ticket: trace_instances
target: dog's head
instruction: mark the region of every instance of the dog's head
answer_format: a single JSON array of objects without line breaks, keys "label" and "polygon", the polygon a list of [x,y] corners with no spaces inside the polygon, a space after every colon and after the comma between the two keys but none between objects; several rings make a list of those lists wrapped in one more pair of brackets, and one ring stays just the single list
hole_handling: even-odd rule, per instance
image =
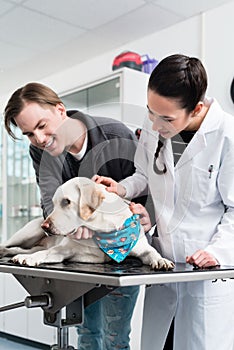
[{"label": "dog's head", "polygon": [[76,231],[79,226],[85,226],[95,231],[99,231],[108,232],[118,228],[122,223],[131,213],[128,207],[120,197],[113,193],[106,192],[105,186],[98,184],[87,178],[83,177],[77,177],[66,182],[57,189],[53,197],[54,210],[52,212],[47,218],[42,225],[43,229],[50,234],[66,235],[74,231]]}]

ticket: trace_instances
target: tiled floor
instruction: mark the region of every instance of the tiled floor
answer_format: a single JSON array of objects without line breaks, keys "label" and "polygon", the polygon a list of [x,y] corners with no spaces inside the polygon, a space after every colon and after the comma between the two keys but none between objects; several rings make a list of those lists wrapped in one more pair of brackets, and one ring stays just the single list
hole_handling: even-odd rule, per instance
[{"label": "tiled floor", "polygon": [[23,344],[18,343],[1,338],[0,341],[0,350],[35,350],[36,348]]},{"label": "tiled floor", "polygon": [[[30,345],[28,344],[24,344],[21,342],[19,342],[11,340],[1,337],[0,338],[0,350],[38,350],[43,348],[37,347],[37,343],[34,347],[34,344]],[[46,348],[49,349],[49,347]],[[44,349],[46,349],[45,347]]]}]

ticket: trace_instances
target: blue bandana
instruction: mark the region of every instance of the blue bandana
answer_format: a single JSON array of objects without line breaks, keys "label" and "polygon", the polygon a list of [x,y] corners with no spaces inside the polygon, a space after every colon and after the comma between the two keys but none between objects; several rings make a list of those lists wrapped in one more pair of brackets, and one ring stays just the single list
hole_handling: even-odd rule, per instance
[{"label": "blue bandana", "polygon": [[133,215],[125,221],[123,225],[123,229],[121,230],[114,231],[110,233],[104,233],[96,232],[93,237],[94,240],[100,249],[105,253],[112,259],[119,263],[123,261],[128,255],[136,244],[140,234],[140,224],[139,215]]}]

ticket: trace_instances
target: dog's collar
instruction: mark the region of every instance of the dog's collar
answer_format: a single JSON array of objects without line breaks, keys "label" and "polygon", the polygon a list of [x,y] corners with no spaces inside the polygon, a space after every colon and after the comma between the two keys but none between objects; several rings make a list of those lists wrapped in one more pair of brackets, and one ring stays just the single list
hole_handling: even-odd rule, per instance
[{"label": "dog's collar", "polygon": [[106,253],[109,257],[117,262],[123,261],[128,255],[136,244],[140,234],[140,222],[139,215],[133,215],[125,221],[123,225],[123,229],[110,232],[112,233],[104,233],[96,232],[93,237],[94,240],[100,249],[102,249],[104,253]]}]

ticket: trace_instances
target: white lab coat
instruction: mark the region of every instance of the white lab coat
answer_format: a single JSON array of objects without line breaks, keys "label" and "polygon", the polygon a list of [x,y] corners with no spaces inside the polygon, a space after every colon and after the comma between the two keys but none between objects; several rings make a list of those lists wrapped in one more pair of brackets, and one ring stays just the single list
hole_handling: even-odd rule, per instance
[{"label": "white lab coat", "polygon": [[[153,170],[154,155],[158,140],[158,133],[152,130],[152,122],[147,118],[144,124],[135,158],[136,173],[131,177],[121,181],[127,190],[127,197],[131,198],[140,194],[148,184],[153,198],[156,216],[157,229],[159,237],[152,243],[161,251],[162,255],[176,262],[185,262],[186,256],[194,253],[199,249],[204,249],[214,255],[221,265],[234,265],[234,117],[224,112],[217,102],[213,100],[205,119],[189,144],[175,167],[170,139],[166,140],[157,160],[158,169],[166,165],[167,173],[158,175]],[[174,350],[231,350],[234,343],[234,280],[211,282],[190,282],[166,285],[155,285],[146,291],[141,350],[159,350],[163,348],[163,344],[172,318],[175,314],[175,339]]]}]

